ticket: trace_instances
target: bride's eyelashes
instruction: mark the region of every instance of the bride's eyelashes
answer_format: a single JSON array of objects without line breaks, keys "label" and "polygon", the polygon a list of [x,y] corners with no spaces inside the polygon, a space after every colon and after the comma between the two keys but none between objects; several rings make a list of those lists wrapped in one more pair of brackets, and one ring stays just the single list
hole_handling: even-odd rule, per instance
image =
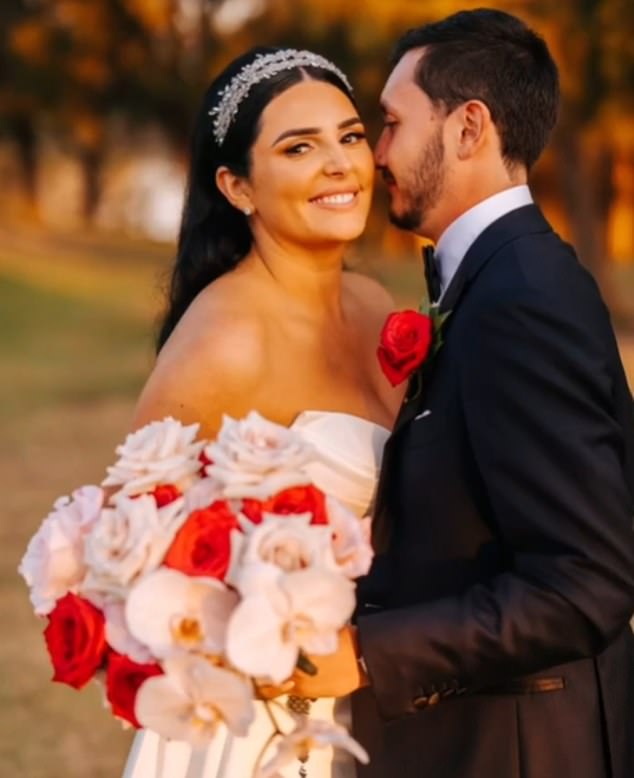
[{"label": "bride's eyelashes", "polygon": [[[299,156],[308,152],[313,147],[313,143],[305,142],[296,143],[282,151],[286,156]],[[357,130],[355,131],[346,133],[341,137],[340,142],[346,145],[352,145],[366,140],[366,133],[362,130]]]},{"label": "bride's eyelashes", "polygon": [[366,133],[363,129],[358,131],[350,132],[345,135],[342,139],[342,143],[354,143],[366,140]]},{"label": "bride's eyelashes", "polygon": [[298,156],[303,154],[307,152],[311,147],[309,143],[304,142],[300,143],[297,143],[290,147],[286,149],[284,149],[283,153],[288,156]]}]

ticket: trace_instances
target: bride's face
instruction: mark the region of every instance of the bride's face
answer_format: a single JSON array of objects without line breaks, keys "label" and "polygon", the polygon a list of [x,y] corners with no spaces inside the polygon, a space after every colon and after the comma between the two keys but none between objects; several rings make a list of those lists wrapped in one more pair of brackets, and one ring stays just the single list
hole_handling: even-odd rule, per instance
[{"label": "bride's face", "polygon": [[344,93],[329,83],[307,80],[294,85],[271,101],[262,113],[259,134],[251,150],[250,197],[255,210],[253,225],[255,231],[262,229],[280,241],[320,246],[356,239],[365,227],[371,201],[374,171],[373,156],[365,137],[365,130],[355,107]]}]

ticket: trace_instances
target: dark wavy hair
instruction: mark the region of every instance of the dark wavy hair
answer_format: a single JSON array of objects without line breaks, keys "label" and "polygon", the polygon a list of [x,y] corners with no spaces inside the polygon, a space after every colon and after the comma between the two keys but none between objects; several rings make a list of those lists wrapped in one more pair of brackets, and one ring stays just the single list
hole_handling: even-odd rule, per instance
[{"label": "dark wavy hair", "polygon": [[190,167],[176,256],[169,284],[167,307],[157,338],[157,352],[161,349],[190,304],[203,288],[236,266],[248,253],[253,242],[246,215],[231,205],[215,184],[215,173],[219,166],[225,166],[238,176],[249,177],[251,165],[251,149],[259,134],[261,114],[271,100],[295,84],[307,78],[330,83],[354,100],[347,86],[335,73],[319,67],[307,66],[283,71],[254,85],[241,105],[220,147],[213,136],[213,120],[208,111],[218,102],[218,94],[242,68],[260,55],[274,53],[281,49],[257,46],[235,60],[215,79],[206,92],[194,126],[191,148]]},{"label": "dark wavy hair", "polygon": [[479,99],[487,105],[500,136],[503,156],[510,164],[520,162],[529,170],[540,155],[556,122],[559,102],[559,85],[558,70],[543,39],[515,16],[498,10],[482,8],[470,11],[461,11],[440,21],[409,30],[397,43],[392,60],[395,65],[409,50],[425,47],[425,52],[418,63],[415,76],[416,82],[436,106],[442,106],[447,114],[469,99]]}]

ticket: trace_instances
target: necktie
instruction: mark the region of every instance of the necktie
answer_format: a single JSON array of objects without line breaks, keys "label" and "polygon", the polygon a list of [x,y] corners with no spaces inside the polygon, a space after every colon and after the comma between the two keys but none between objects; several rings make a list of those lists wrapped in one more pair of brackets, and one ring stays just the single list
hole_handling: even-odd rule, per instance
[{"label": "necktie", "polygon": [[433,246],[427,244],[423,249],[425,279],[427,284],[428,295],[430,302],[435,302],[439,299],[441,292],[441,288],[440,277],[436,260]]}]

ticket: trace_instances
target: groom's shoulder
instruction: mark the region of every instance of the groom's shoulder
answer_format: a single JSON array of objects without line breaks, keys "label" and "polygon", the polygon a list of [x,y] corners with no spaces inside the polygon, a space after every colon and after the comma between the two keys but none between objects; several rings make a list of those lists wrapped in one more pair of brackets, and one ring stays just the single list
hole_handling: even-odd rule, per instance
[{"label": "groom's shoulder", "polygon": [[600,294],[594,278],[581,263],[573,247],[552,230],[544,232],[521,234],[505,245],[493,256],[486,273],[492,293],[496,295],[503,291],[506,298],[518,297],[543,298],[551,302],[558,301],[591,300],[600,301]]}]

